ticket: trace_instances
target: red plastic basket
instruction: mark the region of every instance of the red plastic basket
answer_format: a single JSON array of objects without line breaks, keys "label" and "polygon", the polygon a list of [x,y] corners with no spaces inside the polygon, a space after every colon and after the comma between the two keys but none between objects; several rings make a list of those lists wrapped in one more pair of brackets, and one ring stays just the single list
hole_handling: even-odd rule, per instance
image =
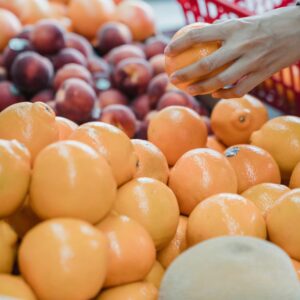
[{"label": "red plastic basket", "polygon": [[[187,23],[191,23],[201,21],[211,23],[218,19],[223,19],[245,17],[262,13],[269,10],[290,5],[295,5],[295,0],[209,0],[178,0],[183,9]],[[286,113],[291,114],[300,115],[300,62],[278,72],[254,89],[251,93],[273,106]]]}]

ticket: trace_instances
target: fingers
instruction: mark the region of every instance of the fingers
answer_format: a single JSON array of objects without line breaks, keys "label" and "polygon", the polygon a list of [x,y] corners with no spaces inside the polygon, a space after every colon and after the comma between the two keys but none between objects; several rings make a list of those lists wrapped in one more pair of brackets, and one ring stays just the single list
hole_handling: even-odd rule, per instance
[{"label": "fingers", "polygon": [[207,94],[214,90],[222,89],[226,86],[234,84],[240,80],[244,76],[251,72],[253,67],[247,58],[245,58],[237,61],[223,71],[209,79],[194,84],[189,86],[187,90],[190,94],[195,95]]},{"label": "fingers", "polygon": [[189,66],[182,69],[172,74],[171,79],[171,83],[176,84],[182,82],[188,82],[200,77],[206,75],[223,66],[239,58],[240,54],[241,55],[239,51],[235,51],[224,46],[210,55]]},{"label": "fingers", "polygon": [[270,76],[270,75],[265,73],[260,71],[255,72],[248,75],[235,86],[231,88],[227,89],[221,89],[216,92],[215,92],[211,95],[215,98],[222,98],[226,99],[231,98],[236,98],[241,97],[245,95]]},{"label": "fingers", "polygon": [[192,29],[186,33],[172,41],[166,48],[164,53],[168,56],[175,56],[194,45],[195,44],[202,42],[207,42],[211,41],[224,40],[225,37],[222,35],[223,29],[220,28],[220,25],[214,25],[214,24],[202,28],[198,28]]}]

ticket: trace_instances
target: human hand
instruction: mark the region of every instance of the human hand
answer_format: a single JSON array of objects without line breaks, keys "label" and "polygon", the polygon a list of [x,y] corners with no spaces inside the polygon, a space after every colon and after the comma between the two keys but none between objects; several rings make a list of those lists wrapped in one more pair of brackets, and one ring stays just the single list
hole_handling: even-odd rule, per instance
[{"label": "human hand", "polygon": [[195,63],[173,73],[171,77],[171,82],[176,83],[188,82],[205,75],[227,64],[231,64],[226,69],[209,79],[192,84],[188,88],[188,92],[193,95],[206,94],[212,90],[218,90],[211,95],[217,98],[227,98],[240,97],[247,93],[263,81],[281,69],[288,66],[300,59],[300,7],[288,7],[271,11],[262,15],[239,19],[235,19],[219,22],[200,29],[193,29],[184,35],[172,41],[166,49],[165,54],[169,56],[175,56],[196,44],[202,42],[216,41],[217,40],[222,41],[222,45],[217,51]]}]

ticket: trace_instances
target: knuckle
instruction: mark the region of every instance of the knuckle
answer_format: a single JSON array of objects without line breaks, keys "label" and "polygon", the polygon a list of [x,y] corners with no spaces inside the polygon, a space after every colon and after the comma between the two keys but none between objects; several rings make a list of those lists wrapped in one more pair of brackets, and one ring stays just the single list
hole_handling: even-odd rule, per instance
[{"label": "knuckle", "polygon": [[201,72],[208,73],[212,71],[213,67],[213,65],[210,59],[208,58],[203,58],[199,63],[198,67]]}]

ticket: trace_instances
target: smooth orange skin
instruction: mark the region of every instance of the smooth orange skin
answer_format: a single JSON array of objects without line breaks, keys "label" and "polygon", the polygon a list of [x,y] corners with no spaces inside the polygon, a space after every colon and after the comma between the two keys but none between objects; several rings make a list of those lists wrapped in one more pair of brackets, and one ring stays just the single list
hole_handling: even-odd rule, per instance
[{"label": "smooth orange skin", "polygon": [[[0,273],[11,273],[12,271],[15,258],[17,249],[17,235],[10,225],[3,221],[0,221]],[[1,287],[1,283],[0,281],[0,285]]]},{"label": "smooth orange skin", "polygon": [[70,137],[70,139],[82,142],[92,147],[100,154],[105,157],[105,158],[111,167],[118,186],[122,185],[132,179],[136,171],[138,159],[131,142],[127,135],[121,130],[112,125],[101,122],[91,122],[80,126]]},{"label": "smooth orange skin", "polygon": [[20,208],[13,214],[4,220],[15,230],[19,238],[23,238],[30,229],[37,225],[41,221],[33,211],[29,205],[29,200],[28,197],[25,201],[25,202],[21,208]]},{"label": "smooth orange skin", "polygon": [[34,103],[26,102],[22,102],[10,106],[0,113],[0,139],[15,139],[22,143],[27,147],[31,154],[32,162],[33,162],[40,151],[48,145],[57,141],[58,139],[58,130],[56,124],[54,111],[45,103],[38,102]]},{"label": "smooth orange skin", "polygon": [[172,106],[162,110],[153,116],[150,121],[148,131],[148,140],[158,147],[163,153],[167,159],[169,165],[173,166],[180,157],[185,153],[190,150],[198,148],[205,147],[207,140],[207,128],[204,122],[196,112],[186,107]]},{"label": "smooth orange skin", "polygon": [[293,259],[291,259],[293,265],[299,279],[300,281],[300,262]]},{"label": "smooth orange skin", "polygon": [[23,10],[28,1],[29,0],[0,0],[0,8],[5,9],[10,11],[19,18],[20,18],[21,14],[22,14],[22,10]]},{"label": "smooth orange skin", "polygon": [[155,261],[155,248],[152,240],[147,231],[139,224],[135,221],[125,216],[117,216],[111,215],[95,226],[105,235],[108,240],[109,245],[108,262],[108,270],[104,285],[106,287],[110,287],[142,280],[144,279],[151,269]]},{"label": "smooth orange skin", "polygon": [[300,188],[300,163],[297,163],[297,164],[293,170],[291,175],[289,183],[289,187],[292,189],[296,188]]},{"label": "smooth orange skin", "polygon": [[132,33],[134,41],[143,41],[156,33],[155,18],[153,10],[151,6],[147,3],[142,1],[131,0],[127,0],[120,3],[117,8],[116,13],[116,18],[119,22],[123,23],[128,26]]},{"label": "smooth orange skin", "polygon": [[67,140],[71,135],[78,127],[78,125],[74,122],[70,120],[63,117],[56,117],[56,125],[58,126],[59,136],[59,140]]},{"label": "smooth orange skin", "polygon": [[268,233],[270,241],[274,243],[280,247],[288,253],[290,257],[299,261],[300,259],[300,189],[294,189],[280,197],[269,212],[267,216],[267,225]]},{"label": "smooth orange skin", "polygon": [[89,146],[79,142],[73,141],[61,141],[48,146],[40,153],[35,162],[30,189],[30,204],[34,212],[42,219],[65,217],[78,218],[93,223],[99,222],[108,213],[112,206],[116,196],[116,184],[111,169],[104,158]]},{"label": "smooth orange skin", "polygon": [[143,177],[147,177],[151,178],[156,179],[166,184],[168,180],[169,172],[168,162],[163,154],[158,147],[151,143],[147,141],[141,140],[135,139],[137,140],[132,140],[132,145],[133,143],[134,150],[138,157],[138,165],[136,173],[134,177],[136,178]]},{"label": "smooth orange skin", "polygon": [[108,248],[107,241],[104,235],[89,224],[83,221],[74,219],[53,219],[42,223],[33,228],[24,238],[21,244],[19,252],[19,262],[21,273],[25,279],[33,289],[39,299],[48,300],[54,299],[58,300],[71,299],[76,300],[89,299],[95,297],[102,287],[104,282],[107,271]]},{"label": "smooth orange skin", "polygon": [[0,26],[1,30],[0,41],[0,52],[2,52],[7,45],[10,39],[12,38],[20,32],[22,28],[21,24],[17,17],[11,12],[5,9],[0,9]]},{"label": "smooth orange skin", "polygon": [[52,12],[51,7],[48,1],[46,0],[27,0],[25,4],[22,8],[20,19],[23,25],[32,24],[34,24],[38,21],[42,19],[51,18],[52,16]]},{"label": "smooth orange skin", "polygon": [[228,148],[224,153],[224,154],[234,169],[238,180],[238,193],[240,194],[251,187],[261,183],[272,183],[279,184],[281,181],[280,171],[278,165],[270,154],[266,151],[261,148],[251,145],[238,145]]},{"label": "smooth orange skin", "polygon": [[75,31],[89,39],[93,39],[96,35],[98,29],[106,22],[111,21],[115,18],[115,5],[113,0],[88,0],[90,1],[82,0],[71,0],[69,3],[69,17],[71,20]]},{"label": "smooth orange skin", "polygon": [[253,133],[251,137],[251,144],[255,145],[264,149],[270,153],[273,157],[279,166],[281,173],[282,179],[288,181],[294,168],[300,160],[300,118],[292,116],[281,116],[270,120],[259,130]]},{"label": "smooth orange skin", "polygon": [[261,128],[268,120],[268,113],[266,108],[263,103],[253,96],[247,95],[241,98],[228,99],[219,101],[214,108],[211,117],[211,126],[214,133],[217,138],[226,145],[230,146],[238,144],[244,144],[249,143],[251,135],[253,132]]},{"label": "smooth orange skin", "polygon": [[219,194],[208,198],[199,204],[198,204],[189,217],[187,228],[187,239],[190,246],[194,245],[211,238],[222,236],[251,236],[263,239],[266,239],[266,225],[263,217],[258,208],[249,200],[241,196],[234,194]]},{"label": "smooth orange skin", "polygon": [[161,264],[157,261],[156,260],[151,270],[148,274],[145,279],[145,281],[151,283],[158,289],[159,289],[165,271]]},{"label": "smooth orange skin", "polygon": [[27,148],[17,141],[15,140],[7,141],[9,140],[0,140],[0,180],[1,184],[0,195],[0,218],[8,217],[17,211],[24,201],[29,187],[31,173],[30,154]]},{"label": "smooth orange skin", "polygon": [[[177,55],[172,57],[168,56],[165,57],[165,65],[166,71],[169,76],[176,71],[195,63],[208,56],[217,50],[221,47],[221,42],[217,41],[201,43],[199,43],[193,46],[181,53]],[[194,83],[208,79],[223,71],[227,67],[222,67],[213,72],[209,74],[204,76],[200,76],[191,81],[177,83],[174,85],[180,89],[185,90],[190,85]],[[192,29],[196,28],[200,29],[204,27],[209,26],[209,24],[200,22],[188,25],[180,29],[174,36],[171,40],[176,40],[176,38],[180,37],[188,32]],[[214,90],[208,91],[213,93]]]},{"label": "smooth orange skin", "polygon": [[13,299],[32,300],[37,300],[37,299],[29,285],[25,282],[23,278],[19,276],[15,276],[6,274],[0,274],[0,295],[2,296],[6,296],[13,297]]},{"label": "smooth orange skin", "polygon": [[281,196],[290,191],[290,190],[287,186],[279,184],[269,183],[262,183],[251,187],[242,193],[241,195],[251,201],[258,207],[265,218],[273,206],[274,204]]},{"label": "smooth orange skin", "polygon": [[226,150],[226,146],[219,141],[215,136],[208,136],[206,146],[208,148],[217,151],[222,154]]},{"label": "smooth orange skin", "polygon": [[154,179],[144,177],[140,178],[134,179],[121,187],[118,191],[116,200],[114,204],[113,211],[123,215],[126,215],[140,223],[149,233],[153,240],[157,250],[159,250],[166,246],[172,239],[176,232],[179,220],[179,210],[175,195],[166,185],[159,181]]},{"label": "smooth orange skin", "polygon": [[212,195],[220,193],[237,193],[237,178],[234,170],[226,158],[218,152],[214,150],[204,148],[202,149],[196,149],[188,152],[180,158],[170,172],[169,181],[169,186],[173,191],[177,198],[181,214],[185,215],[189,215],[199,202]]},{"label": "smooth orange skin", "polygon": [[146,282],[137,282],[129,284],[119,286],[112,288],[108,289],[102,292],[100,295],[96,300],[121,300],[119,299],[126,300],[157,300],[158,298],[158,292],[154,285],[150,283]]},{"label": "smooth orange skin", "polygon": [[186,237],[187,226],[188,218],[184,216],[180,216],[178,225],[175,236],[173,238],[169,244],[157,253],[157,259],[161,264],[164,268],[168,268],[171,263],[185,250],[188,248]]},{"label": "smooth orange skin", "polygon": [[68,13],[68,9],[66,5],[64,3],[56,2],[49,2],[50,8],[51,6],[52,14],[55,18],[67,17]]}]

